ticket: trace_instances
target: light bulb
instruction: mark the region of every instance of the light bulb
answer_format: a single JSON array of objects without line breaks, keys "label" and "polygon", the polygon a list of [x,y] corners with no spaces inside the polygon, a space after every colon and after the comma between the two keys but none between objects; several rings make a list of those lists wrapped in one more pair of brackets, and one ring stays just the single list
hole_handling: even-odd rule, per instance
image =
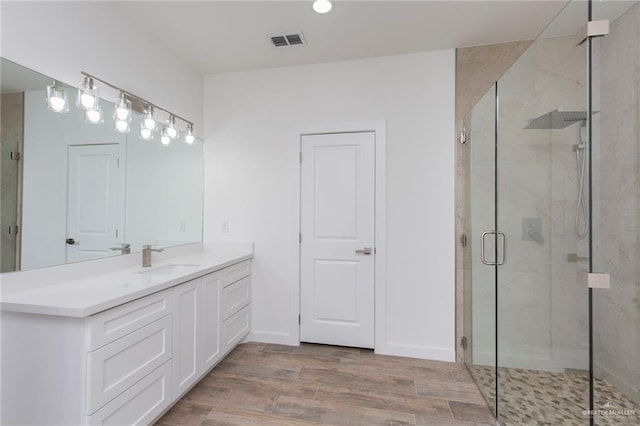
[{"label": "light bulb", "polygon": [[52,110],[56,112],[61,112],[65,109],[66,103],[65,99],[64,98],[57,95],[53,95],[49,100],[49,105]]},{"label": "light bulb", "polygon": [[55,112],[60,113],[67,112],[68,108],[67,95],[66,88],[59,83],[55,81],[52,85],[48,85],[46,88],[46,96],[47,108]]},{"label": "light bulb", "polygon": [[152,131],[156,128],[156,120],[154,116],[154,112],[152,107],[149,107],[146,111],[144,115],[143,122],[143,126],[148,129]]},{"label": "light bulb", "polygon": [[99,102],[98,89],[95,85],[92,78],[86,76],[83,83],[79,85],[78,90],[77,103],[76,101],[77,106],[85,110],[94,109],[98,108]]},{"label": "light bulb", "polygon": [[98,124],[102,122],[102,116],[101,111],[98,107],[97,109],[90,109],[85,111],[85,120],[92,124]]},{"label": "light bulb", "polygon": [[129,122],[126,120],[116,120],[115,123],[115,128],[118,132],[125,133],[129,132]]},{"label": "light bulb", "polygon": [[120,96],[115,102],[114,119],[122,121],[127,121],[131,120],[131,101],[127,99],[125,94],[122,92]]},{"label": "light bulb", "polygon": [[171,139],[168,135],[164,134],[161,137],[161,141],[162,145],[167,146],[170,144]]},{"label": "light bulb", "polygon": [[143,123],[141,123],[140,135],[142,139],[147,140],[152,140],[153,138],[153,131],[145,127]]},{"label": "light bulb", "polygon": [[86,93],[82,93],[80,96],[81,104],[83,107],[88,109],[93,107],[96,101],[96,100],[95,96]]},{"label": "light bulb", "polygon": [[185,135],[185,137],[184,142],[189,145],[191,145],[193,144],[195,140],[195,136],[193,134],[192,125],[189,125],[189,126]]},{"label": "light bulb", "polygon": [[313,8],[316,13],[323,14],[329,12],[332,8],[332,4],[330,0],[315,0],[313,4]]},{"label": "light bulb", "polygon": [[171,139],[175,139],[178,135],[177,129],[175,127],[175,117],[170,115],[169,119],[163,129],[163,133],[170,137]]}]

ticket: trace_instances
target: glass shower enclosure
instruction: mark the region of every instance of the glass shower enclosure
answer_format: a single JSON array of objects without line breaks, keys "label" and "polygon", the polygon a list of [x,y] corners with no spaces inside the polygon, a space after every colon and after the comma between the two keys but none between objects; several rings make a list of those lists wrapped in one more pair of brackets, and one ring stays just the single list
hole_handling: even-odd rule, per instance
[{"label": "glass shower enclosure", "polygon": [[[640,425],[640,3],[572,1],[565,8],[466,116],[464,231],[469,241],[464,251],[465,362],[499,422],[508,425],[537,424],[562,425],[569,424]],[[608,34],[586,37],[586,22],[609,20]],[[600,27],[592,24],[591,31],[606,32]]]}]

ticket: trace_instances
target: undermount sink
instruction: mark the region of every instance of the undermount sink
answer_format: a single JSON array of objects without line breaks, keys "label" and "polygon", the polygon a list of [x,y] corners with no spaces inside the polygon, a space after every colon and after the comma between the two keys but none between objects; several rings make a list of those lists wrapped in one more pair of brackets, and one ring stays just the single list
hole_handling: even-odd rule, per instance
[{"label": "undermount sink", "polygon": [[133,272],[138,274],[161,275],[171,275],[176,273],[185,272],[190,272],[194,268],[198,267],[201,265],[191,264],[168,264],[161,266],[146,268]]}]

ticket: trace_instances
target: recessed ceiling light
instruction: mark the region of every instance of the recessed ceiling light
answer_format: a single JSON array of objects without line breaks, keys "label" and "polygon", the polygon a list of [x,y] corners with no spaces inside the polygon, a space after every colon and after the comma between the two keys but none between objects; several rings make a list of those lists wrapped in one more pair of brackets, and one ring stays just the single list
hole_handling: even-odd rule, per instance
[{"label": "recessed ceiling light", "polygon": [[332,8],[332,2],[329,0],[315,0],[313,4],[313,8],[315,12],[322,14],[329,12]]}]

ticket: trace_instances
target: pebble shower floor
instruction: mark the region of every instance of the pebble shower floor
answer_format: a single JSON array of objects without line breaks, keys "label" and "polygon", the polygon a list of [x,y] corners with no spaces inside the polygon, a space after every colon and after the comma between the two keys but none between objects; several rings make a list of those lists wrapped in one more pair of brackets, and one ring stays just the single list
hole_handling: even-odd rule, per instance
[{"label": "pebble shower floor", "polygon": [[[579,373],[560,373],[511,368],[498,368],[499,384],[499,419],[507,426],[549,425],[558,426],[583,426],[589,424],[588,411],[588,398],[589,392],[588,375]],[[603,379],[595,379],[595,424],[606,426],[631,426],[640,424],[640,407]],[[471,374],[490,406],[495,406],[495,377],[494,368],[489,366],[470,366]]]}]

